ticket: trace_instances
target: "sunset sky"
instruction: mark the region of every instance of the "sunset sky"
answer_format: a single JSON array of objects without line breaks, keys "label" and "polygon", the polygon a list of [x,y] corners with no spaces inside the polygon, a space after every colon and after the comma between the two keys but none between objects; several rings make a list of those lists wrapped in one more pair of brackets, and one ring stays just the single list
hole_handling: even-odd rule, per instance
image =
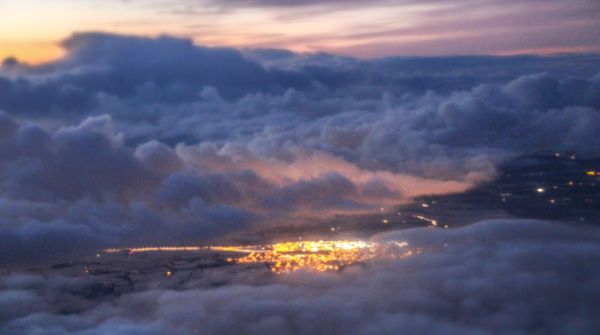
[{"label": "sunset sky", "polygon": [[59,43],[75,32],[98,31],[147,36],[163,34],[190,38],[201,45],[264,48],[284,48],[302,52],[322,51],[367,58],[394,55],[516,54],[525,53],[546,54],[570,52],[600,52],[600,3],[594,0],[550,1],[534,0],[521,1],[479,0],[455,0],[451,1],[429,0],[376,0],[367,2],[355,0],[329,0],[325,1],[269,0],[70,0],[43,1],[29,0],[10,1],[0,0],[0,58],[13,56],[23,61],[37,63],[60,57],[63,52]]}]

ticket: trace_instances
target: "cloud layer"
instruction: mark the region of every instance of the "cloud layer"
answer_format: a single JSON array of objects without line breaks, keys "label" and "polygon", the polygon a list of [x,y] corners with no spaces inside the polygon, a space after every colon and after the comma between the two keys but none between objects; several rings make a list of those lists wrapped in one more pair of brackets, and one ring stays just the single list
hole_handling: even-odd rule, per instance
[{"label": "cloud layer", "polygon": [[407,202],[419,195],[460,192],[494,176],[496,165],[509,157],[543,151],[569,151],[592,155],[600,154],[600,60],[597,56],[513,57],[392,58],[364,61],[324,54],[302,55],[279,50],[252,50],[216,49],[197,46],[188,41],[169,37],[146,38],[95,33],[76,35],[63,43],[69,55],[60,61],[33,67],[12,60],[4,62],[0,74],[0,190],[0,245],[3,250],[0,261],[5,264],[92,253],[97,247],[155,243],[192,242],[211,238],[256,225],[299,223],[340,213],[359,213]]},{"label": "cloud layer", "polygon": [[215,289],[201,282],[192,283],[182,291],[175,289],[155,289],[106,298],[101,303],[77,293],[94,284],[93,279],[18,274],[2,277],[0,282],[1,330],[3,334],[33,334],[42,331],[46,334],[164,334],[262,334],[266,332],[281,334],[322,334],[341,333],[364,334],[428,333],[443,334],[563,334],[567,333],[596,334],[600,329],[596,313],[600,293],[598,265],[600,252],[598,231],[535,221],[514,220],[510,221],[489,221],[454,230],[434,230],[422,228],[387,234],[375,238],[407,241],[410,245],[424,248],[424,253],[402,261],[384,261],[350,267],[334,274],[297,273],[281,277],[273,277],[258,270],[239,277],[228,275],[229,284]]},{"label": "cloud layer", "polygon": [[280,220],[295,222],[299,219],[321,217],[332,213],[372,211],[383,204],[395,205],[418,195],[464,191],[470,184],[465,181],[443,181],[390,172],[366,170],[330,154],[293,150],[288,153],[287,160],[261,156],[240,145],[228,144],[221,148],[207,143],[196,145],[181,144],[173,148],[154,140],[134,147],[124,146],[122,134],[115,134],[110,116],[90,117],[78,125],[63,127],[54,132],[49,132],[34,124],[21,123],[1,113],[3,143],[0,170],[2,205],[2,235],[0,243],[4,251],[0,259],[4,263],[18,263],[43,258],[92,253],[100,246],[148,243],[191,243],[243,228],[252,223]]}]

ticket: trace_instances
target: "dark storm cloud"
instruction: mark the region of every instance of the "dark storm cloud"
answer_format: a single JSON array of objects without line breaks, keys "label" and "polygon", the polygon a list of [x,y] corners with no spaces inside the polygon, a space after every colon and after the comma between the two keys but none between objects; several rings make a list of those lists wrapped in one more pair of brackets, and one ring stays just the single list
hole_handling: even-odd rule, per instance
[{"label": "dark storm cloud", "polygon": [[600,255],[598,230],[590,227],[565,226],[546,222],[516,220],[483,222],[455,230],[433,230],[424,228],[386,234],[376,239],[406,241],[411,246],[425,248],[423,253],[404,260],[380,261],[346,268],[338,273],[328,274],[296,273],[275,278],[257,270],[236,278],[227,286],[210,288],[199,282],[185,290],[157,289],[106,298],[102,304],[95,304],[81,293],[95,284],[93,280],[18,274],[2,277],[0,281],[0,306],[10,307],[0,309],[1,331],[6,334],[32,334],[42,326],[51,334],[127,334],[131,333],[222,334],[395,334],[399,331],[409,333],[459,334],[596,334],[600,329],[596,314],[600,290],[598,284],[600,273],[597,267]]}]

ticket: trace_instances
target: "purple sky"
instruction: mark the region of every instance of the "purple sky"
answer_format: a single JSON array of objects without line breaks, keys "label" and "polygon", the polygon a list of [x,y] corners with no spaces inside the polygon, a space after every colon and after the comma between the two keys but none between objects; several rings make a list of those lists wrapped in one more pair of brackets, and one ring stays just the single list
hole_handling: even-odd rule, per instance
[{"label": "purple sky", "polygon": [[16,2],[0,1],[0,57],[16,56],[26,61],[37,62],[59,57],[62,53],[58,42],[75,32],[100,31],[139,35],[152,35],[167,34],[192,38],[198,44],[217,46],[284,48],[302,52],[323,51],[361,57],[377,57],[395,55],[426,55],[551,53],[600,51],[600,2],[593,0],[505,0],[424,0],[375,0],[366,2],[354,0],[303,1],[287,0],[132,0],[85,1],[59,0],[44,4],[35,0],[25,0]]}]

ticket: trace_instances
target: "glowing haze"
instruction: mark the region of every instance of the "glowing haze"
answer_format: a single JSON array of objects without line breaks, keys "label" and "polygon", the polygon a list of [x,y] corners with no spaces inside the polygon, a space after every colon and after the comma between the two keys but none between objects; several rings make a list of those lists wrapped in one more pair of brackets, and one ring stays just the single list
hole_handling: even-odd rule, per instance
[{"label": "glowing haze", "polygon": [[37,63],[55,59],[64,54],[58,43],[74,32],[97,31],[152,36],[166,34],[190,38],[201,45],[273,48],[283,48],[304,52],[323,51],[362,57],[401,55],[507,54],[530,53],[542,54],[572,52],[599,52],[600,4],[595,0],[551,1],[531,0],[523,1],[427,0],[423,1],[407,0],[396,1],[386,0],[364,1],[350,0],[301,1],[297,0],[140,0],[134,1],[114,0],[58,1],[21,0],[17,1],[0,1],[0,58],[13,56],[23,61]]}]

